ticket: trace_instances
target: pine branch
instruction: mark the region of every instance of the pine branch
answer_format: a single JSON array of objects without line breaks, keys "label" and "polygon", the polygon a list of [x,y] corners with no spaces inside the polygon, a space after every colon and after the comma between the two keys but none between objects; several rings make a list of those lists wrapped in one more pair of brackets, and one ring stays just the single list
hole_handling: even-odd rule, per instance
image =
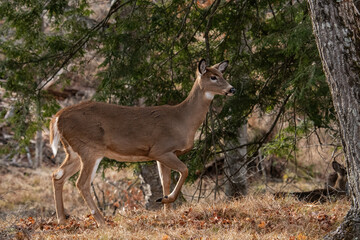
[{"label": "pine branch", "polygon": [[68,52],[66,57],[60,66],[56,68],[55,66],[53,67],[51,71],[55,70],[51,76],[50,76],[43,84],[41,80],[37,87],[37,91],[41,91],[49,82],[53,80],[55,76],[59,73],[60,70],[66,66],[69,62],[84,46],[91,38],[95,32],[104,27],[108,22],[111,16],[119,10],[119,9],[135,0],[129,0],[121,4],[120,5],[120,0],[117,0],[112,6],[109,11],[106,17],[89,30],[86,34],[77,41]]}]

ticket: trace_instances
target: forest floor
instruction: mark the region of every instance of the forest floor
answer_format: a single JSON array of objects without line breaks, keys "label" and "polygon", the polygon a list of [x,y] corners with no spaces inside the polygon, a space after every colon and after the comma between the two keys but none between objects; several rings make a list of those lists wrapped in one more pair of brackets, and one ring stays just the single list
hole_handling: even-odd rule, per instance
[{"label": "forest floor", "polygon": [[[138,186],[137,180],[129,170],[122,170],[118,173],[114,171],[106,174],[106,180],[102,181],[100,173],[95,179],[94,187],[98,193],[98,201],[108,208],[105,212],[108,225],[104,227],[98,228],[74,185],[70,182],[64,185],[64,196],[65,208],[71,216],[66,225],[61,226],[57,225],[52,189],[51,172],[55,169],[45,167],[34,170],[26,168],[0,167],[0,239],[160,239],[164,240],[171,239],[287,239],[295,240],[320,239],[338,226],[350,207],[350,202],[346,199],[320,204],[316,204],[300,202],[290,197],[283,199],[276,199],[270,194],[252,194],[236,201],[215,201],[189,202],[176,209],[165,212],[161,210],[155,211],[144,210],[142,193]],[[120,194],[122,198],[118,201]]]}]

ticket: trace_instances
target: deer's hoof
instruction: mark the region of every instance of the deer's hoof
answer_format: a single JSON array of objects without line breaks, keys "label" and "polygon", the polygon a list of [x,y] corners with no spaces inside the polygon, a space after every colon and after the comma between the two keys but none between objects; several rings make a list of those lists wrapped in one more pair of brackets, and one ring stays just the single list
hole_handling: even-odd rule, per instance
[{"label": "deer's hoof", "polygon": [[101,227],[102,228],[107,226],[107,225],[104,219],[100,220],[96,220],[97,227],[100,228]]},{"label": "deer's hoof", "polygon": [[66,225],[67,222],[66,219],[58,219],[58,225]]},{"label": "deer's hoof", "polygon": [[162,201],[168,198],[168,196],[164,196],[163,198],[160,198],[156,200],[156,202],[163,203],[165,203]]}]

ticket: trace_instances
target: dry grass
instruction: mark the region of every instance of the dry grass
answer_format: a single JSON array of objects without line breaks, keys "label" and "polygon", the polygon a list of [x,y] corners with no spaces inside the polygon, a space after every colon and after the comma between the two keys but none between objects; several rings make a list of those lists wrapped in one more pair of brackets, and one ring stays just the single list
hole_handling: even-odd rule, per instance
[{"label": "dry grass", "polygon": [[65,207],[72,216],[66,226],[59,227],[56,223],[50,176],[51,169],[35,170],[28,170],[12,170],[11,174],[1,174],[0,201],[0,239],[122,239],[276,239],[319,239],[337,227],[349,208],[350,203],[346,200],[340,200],[334,203],[316,204],[303,203],[290,198],[276,200],[270,195],[265,194],[253,195],[236,201],[204,203],[188,203],[177,209],[165,213],[161,211],[148,211],[142,208],[135,209],[127,207],[117,212],[115,216],[108,218],[109,226],[102,228],[97,228],[86,208],[75,187],[68,183],[65,186]]}]

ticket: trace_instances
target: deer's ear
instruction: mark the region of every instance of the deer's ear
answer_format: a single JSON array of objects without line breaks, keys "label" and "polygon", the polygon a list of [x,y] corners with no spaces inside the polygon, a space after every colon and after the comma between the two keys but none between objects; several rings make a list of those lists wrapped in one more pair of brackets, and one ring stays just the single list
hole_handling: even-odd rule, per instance
[{"label": "deer's ear", "polygon": [[228,66],[229,62],[230,61],[226,60],[224,61],[219,63],[214,65],[214,66],[211,67],[214,68],[218,70],[222,73],[224,73]]},{"label": "deer's ear", "polygon": [[206,71],[206,61],[205,59],[201,59],[198,65],[198,70],[201,75],[205,73]]},{"label": "deer's ear", "polygon": [[336,172],[341,174],[344,175],[346,174],[346,170],[344,166],[336,161],[333,161],[332,164],[332,166],[335,171]]}]

